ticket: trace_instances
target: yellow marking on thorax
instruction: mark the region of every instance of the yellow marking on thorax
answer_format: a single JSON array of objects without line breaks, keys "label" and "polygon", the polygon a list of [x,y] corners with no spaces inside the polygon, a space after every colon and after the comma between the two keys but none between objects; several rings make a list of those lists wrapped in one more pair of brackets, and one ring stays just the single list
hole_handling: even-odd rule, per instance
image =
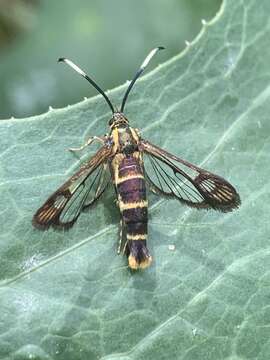
[{"label": "yellow marking on thorax", "polygon": [[129,128],[133,137],[138,144],[139,141],[139,137],[135,129],[130,127],[131,128]]},{"label": "yellow marking on thorax", "polygon": [[133,157],[139,160],[142,158],[140,152],[139,151],[135,151],[134,153],[133,151]]},{"label": "yellow marking on thorax", "polygon": [[114,143],[113,148],[113,153],[116,153],[119,147],[119,138],[118,129],[116,128],[112,130],[112,135]]},{"label": "yellow marking on thorax", "polygon": [[129,202],[125,203],[122,201],[120,195],[119,198],[119,207],[120,211],[122,211],[130,209],[143,208],[148,206],[148,201],[146,200],[142,200],[138,202]]}]

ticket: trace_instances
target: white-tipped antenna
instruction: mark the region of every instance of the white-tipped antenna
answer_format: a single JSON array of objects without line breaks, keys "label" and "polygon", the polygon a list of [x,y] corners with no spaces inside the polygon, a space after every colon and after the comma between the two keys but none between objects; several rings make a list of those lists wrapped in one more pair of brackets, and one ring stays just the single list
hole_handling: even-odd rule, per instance
[{"label": "white-tipped antenna", "polygon": [[123,112],[124,110],[125,104],[127,100],[129,94],[132,88],[136,81],[145,69],[154,55],[160,50],[166,49],[164,47],[160,46],[150,51],[150,52],[147,56],[143,62],[141,66],[135,75],[133,79],[130,83],[128,89],[127,89],[122,101],[121,110],[119,111]]},{"label": "white-tipped antenna", "polygon": [[113,114],[115,112],[114,108],[111,102],[105,93],[86,73],[70,60],[65,58],[60,58],[59,57],[58,62],[63,62],[65,63],[82,76],[89,82],[90,82],[93,87],[104,97],[107,103],[111,109]]}]

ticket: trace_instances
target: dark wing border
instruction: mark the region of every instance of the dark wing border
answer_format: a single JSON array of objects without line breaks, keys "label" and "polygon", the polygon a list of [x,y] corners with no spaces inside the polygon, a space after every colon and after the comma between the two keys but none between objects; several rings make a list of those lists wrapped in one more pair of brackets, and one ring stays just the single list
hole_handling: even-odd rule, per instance
[{"label": "dark wing border", "polygon": [[[145,140],[141,140],[140,145],[140,149],[149,159],[157,180],[160,176],[160,180],[158,184],[150,178],[145,167],[145,177],[152,191],[168,197],[176,198],[187,205],[192,207],[209,209],[210,208],[223,212],[229,212],[240,206],[241,202],[239,195],[234,187],[227,181],[221,177],[198,167],[184,160],[173,155],[159,147]],[[181,168],[185,167],[189,169],[193,172],[194,176],[188,174]],[[168,166],[167,172],[160,164]]]}]

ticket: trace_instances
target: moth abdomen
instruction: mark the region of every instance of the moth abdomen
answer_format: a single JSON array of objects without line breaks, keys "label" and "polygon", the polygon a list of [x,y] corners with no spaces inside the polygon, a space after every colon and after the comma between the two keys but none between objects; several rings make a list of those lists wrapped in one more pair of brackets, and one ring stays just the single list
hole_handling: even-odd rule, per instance
[{"label": "moth abdomen", "polygon": [[119,165],[116,186],[118,194],[118,204],[126,231],[127,243],[126,242],[125,252],[128,257],[129,265],[132,269],[136,269],[148,267],[151,262],[151,257],[146,245],[147,233],[148,209],[148,203],[146,197],[146,189],[144,176],[138,159],[134,156],[130,156],[123,158]]},{"label": "moth abdomen", "polygon": [[130,268],[136,270],[140,268],[141,269],[147,268],[151,263],[152,262],[152,258],[150,255],[146,245],[146,240],[128,240],[125,252],[128,258]]}]

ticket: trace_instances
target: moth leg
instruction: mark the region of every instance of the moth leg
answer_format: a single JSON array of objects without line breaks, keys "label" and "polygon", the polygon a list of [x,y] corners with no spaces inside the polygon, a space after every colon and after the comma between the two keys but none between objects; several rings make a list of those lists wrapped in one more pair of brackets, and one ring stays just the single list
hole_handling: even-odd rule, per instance
[{"label": "moth leg", "polygon": [[123,230],[123,222],[121,218],[119,226],[119,240],[118,244],[117,253],[119,255],[121,251],[122,238]]},{"label": "moth leg", "polygon": [[128,240],[126,240],[122,249],[122,253],[125,254],[126,253],[126,249],[128,242]]},{"label": "moth leg", "polygon": [[118,254],[123,253],[124,253],[126,246],[127,242],[126,237],[125,225],[124,224],[123,219],[120,220],[120,225],[119,230],[120,228],[119,237],[119,242],[117,252]]},{"label": "moth leg", "polygon": [[81,146],[77,148],[70,148],[67,150],[74,152],[80,151],[84,149],[86,147],[92,144],[95,140],[101,142],[103,145],[106,139],[106,137],[102,137],[94,136],[88,139],[86,143]]}]

